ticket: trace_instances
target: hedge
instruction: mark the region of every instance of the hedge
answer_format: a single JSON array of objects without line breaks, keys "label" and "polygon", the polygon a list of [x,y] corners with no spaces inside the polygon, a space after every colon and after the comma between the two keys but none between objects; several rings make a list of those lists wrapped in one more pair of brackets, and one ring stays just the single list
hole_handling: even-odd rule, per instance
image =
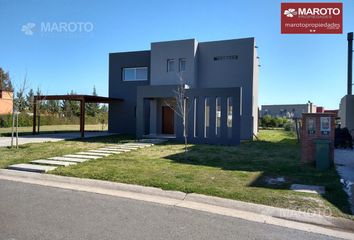
[{"label": "hedge", "polygon": [[[80,118],[76,116],[74,117],[69,118],[61,117],[53,115],[42,115],[40,118],[40,125],[67,125],[71,124],[78,125],[80,124]],[[20,112],[18,121],[20,127],[25,127],[32,126],[33,121],[33,117],[29,115],[26,113],[21,113]],[[85,116],[85,123],[88,124],[100,124],[103,119],[106,124],[108,121],[108,114],[104,114],[103,116],[91,117],[93,116]],[[0,115],[0,128],[7,128],[12,126],[12,114],[7,114],[9,115]]]}]

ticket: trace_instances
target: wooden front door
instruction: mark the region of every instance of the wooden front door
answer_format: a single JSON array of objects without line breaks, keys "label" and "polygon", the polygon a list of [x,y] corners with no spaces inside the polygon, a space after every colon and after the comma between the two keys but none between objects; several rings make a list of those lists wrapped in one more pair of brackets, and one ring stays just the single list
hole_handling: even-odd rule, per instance
[{"label": "wooden front door", "polygon": [[162,134],[174,134],[174,112],[171,108],[167,106],[163,106],[162,109]]}]

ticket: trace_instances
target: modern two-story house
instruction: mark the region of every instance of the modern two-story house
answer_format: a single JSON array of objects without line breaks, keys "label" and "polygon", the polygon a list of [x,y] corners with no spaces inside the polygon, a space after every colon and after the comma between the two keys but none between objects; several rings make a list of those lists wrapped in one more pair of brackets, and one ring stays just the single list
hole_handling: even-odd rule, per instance
[{"label": "modern two-story house", "polygon": [[253,134],[257,134],[258,122],[258,60],[254,38],[247,38],[208,42],[198,42],[194,39],[151,43],[151,50],[143,51],[111,53],[109,57],[109,97],[125,99],[124,101],[110,104],[109,109],[109,132],[136,134],[137,138],[159,136],[165,136],[174,137],[178,140],[183,138],[184,131],[182,118],[173,110],[176,103],[176,91],[182,82],[185,87],[186,121],[186,134],[190,143],[237,144],[243,139],[252,139]]}]

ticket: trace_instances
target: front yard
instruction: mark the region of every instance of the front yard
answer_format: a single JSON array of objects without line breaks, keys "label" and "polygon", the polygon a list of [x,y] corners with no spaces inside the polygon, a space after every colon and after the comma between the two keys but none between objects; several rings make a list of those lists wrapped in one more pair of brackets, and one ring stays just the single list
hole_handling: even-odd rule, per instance
[{"label": "front yard", "polygon": [[[260,141],[250,142],[244,142],[238,147],[202,145],[189,145],[189,151],[185,158],[183,145],[169,143],[103,158],[64,168],[59,168],[50,173],[61,175],[85,178],[90,178],[157,187],[164,189],[198,193],[262,204],[311,212],[330,214],[336,216],[349,217],[349,206],[346,195],[342,189],[338,176],[334,169],[323,172],[319,172],[309,166],[300,163],[300,147],[291,133],[280,130],[261,130],[260,135]],[[0,148],[0,167],[4,168],[9,164],[66,154],[99,147],[109,142],[117,142],[125,139],[120,137],[110,137],[93,139],[89,141],[67,141],[63,142],[26,145],[13,152],[8,149]],[[326,194],[322,196],[308,193],[300,193],[288,190],[291,183],[318,185],[326,186]],[[285,182],[271,185],[269,178],[283,177]]]}]

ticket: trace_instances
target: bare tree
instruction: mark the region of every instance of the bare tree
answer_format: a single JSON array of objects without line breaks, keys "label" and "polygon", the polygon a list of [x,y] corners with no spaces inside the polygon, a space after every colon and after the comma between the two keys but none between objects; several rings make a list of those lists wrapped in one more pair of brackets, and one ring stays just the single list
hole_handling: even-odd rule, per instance
[{"label": "bare tree", "polygon": [[187,120],[188,114],[190,109],[187,102],[188,99],[186,95],[186,91],[190,88],[189,87],[185,82],[183,77],[182,74],[178,74],[179,82],[177,89],[173,91],[176,102],[175,106],[166,101],[165,102],[175,113],[176,115],[182,119],[183,130],[183,134],[185,147],[185,152],[186,154],[188,149],[188,145]]}]

